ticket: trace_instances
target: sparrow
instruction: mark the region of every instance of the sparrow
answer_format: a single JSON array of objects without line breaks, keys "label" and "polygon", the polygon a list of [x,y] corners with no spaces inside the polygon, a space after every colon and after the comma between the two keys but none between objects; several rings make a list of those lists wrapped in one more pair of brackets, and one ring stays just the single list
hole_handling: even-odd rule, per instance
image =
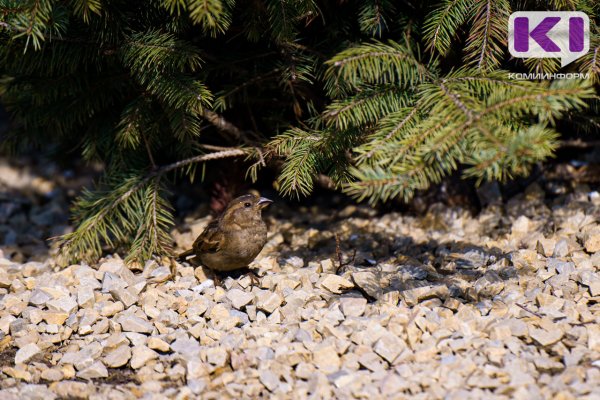
[{"label": "sparrow", "polygon": [[274,201],[251,194],[247,194],[232,200],[221,215],[217,218],[211,221],[195,241],[191,249],[180,254],[178,258],[182,260],[193,259],[211,270],[222,272],[236,270],[247,266],[260,252],[266,243],[267,239],[267,227],[262,218],[262,210]]}]

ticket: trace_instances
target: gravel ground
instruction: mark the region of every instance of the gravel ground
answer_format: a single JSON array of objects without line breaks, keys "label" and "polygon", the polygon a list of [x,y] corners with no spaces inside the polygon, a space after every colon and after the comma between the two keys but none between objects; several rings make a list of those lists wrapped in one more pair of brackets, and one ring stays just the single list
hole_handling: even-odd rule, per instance
[{"label": "gravel ground", "polygon": [[[260,278],[258,287],[244,274],[222,278],[222,287],[214,285],[211,272],[178,263],[176,279],[169,279],[169,263],[151,259],[139,272],[128,269],[118,255],[108,256],[95,265],[56,266],[43,238],[67,231],[65,185],[19,172],[0,164],[0,212],[0,399],[117,398],[285,398],[550,399],[600,399],[600,195],[585,185],[550,201],[536,183],[504,204],[491,206],[474,216],[464,210],[434,205],[426,215],[417,217],[394,213],[379,215],[369,208],[350,206],[334,212],[317,208],[289,208],[278,203],[267,214],[271,239],[252,266]],[[187,248],[210,219],[189,217],[172,235],[180,248]]]}]

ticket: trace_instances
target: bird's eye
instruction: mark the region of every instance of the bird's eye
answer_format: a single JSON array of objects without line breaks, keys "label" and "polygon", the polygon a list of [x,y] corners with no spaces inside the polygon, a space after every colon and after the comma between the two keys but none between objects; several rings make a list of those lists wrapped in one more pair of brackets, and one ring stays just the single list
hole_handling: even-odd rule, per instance
[{"label": "bird's eye", "polygon": [[246,202],[245,204],[244,202],[244,206],[247,208],[251,207],[251,203],[250,202]]}]

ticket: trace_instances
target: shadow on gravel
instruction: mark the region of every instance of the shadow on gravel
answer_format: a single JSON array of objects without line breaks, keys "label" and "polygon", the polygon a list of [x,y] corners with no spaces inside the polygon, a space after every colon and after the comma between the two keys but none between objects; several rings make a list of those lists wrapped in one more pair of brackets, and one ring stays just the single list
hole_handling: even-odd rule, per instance
[{"label": "shadow on gravel", "polygon": [[345,233],[337,246],[333,231],[343,231],[344,221],[331,216],[329,220],[307,222],[300,228],[306,230],[311,229],[330,234],[315,235],[319,240],[308,241],[306,247],[294,246],[287,239],[280,253],[280,262],[294,256],[303,257],[305,264],[330,258],[336,267],[343,265],[336,272],[341,275],[349,272],[359,292],[371,301],[381,299],[389,293],[397,293],[398,299],[403,298],[410,306],[429,298],[437,298],[444,299],[450,297],[461,298],[469,302],[477,302],[487,298],[491,298],[502,291],[505,281],[517,277],[517,269],[512,266],[509,255],[496,248],[489,249],[472,243],[451,241],[441,243],[432,239],[423,243],[415,243],[411,237],[386,235],[380,232],[367,232],[358,230],[354,233]]},{"label": "shadow on gravel", "polygon": [[17,351],[17,347],[8,347],[1,351],[0,352],[0,369],[4,368],[2,367],[13,366],[14,364],[15,356]]},{"label": "shadow on gravel", "polygon": [[[99,378],[93,379],[94,384],[104,384],[117,386],[118,385],[124,385],[130,383],[139,384],[135,371],[129,368],[120,368],[116,369],[110,368],[108,370],[108,377],[104,378]],[[87,382],[85,379],[80,381]]]},{"label": "shadow on gravel", "polygon": [[28,261],[43,261],[49,257],[50,238],[62,235],[70,231],[69,220],[69,206],[72,200],[84,186],[89,186],[92,180],[98,173],[99,167],[93,166],[74,165],[71,170],[64,168],[42,156],[28,156],[9,158],[0,156],[0,248],[6,257],[17,263]]}]

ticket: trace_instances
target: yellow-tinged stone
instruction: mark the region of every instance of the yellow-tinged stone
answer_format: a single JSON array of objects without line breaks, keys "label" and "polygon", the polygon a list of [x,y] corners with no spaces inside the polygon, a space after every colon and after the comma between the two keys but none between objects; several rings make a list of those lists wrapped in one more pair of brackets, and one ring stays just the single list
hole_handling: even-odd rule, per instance
[{"label": "yellow-tinged stone", "polygon": [[168,343],[163,340],[159,338],[153,337],[151,337],[148,341],[147,346],[151,349],[156,350],[162,352],[166,352],[170,350],[170,347]]},{"label": "yellow-tinged stone", "polygon": [[42,319],[48,324],[50,324],[63,325],[69,315],[67,313],[59,312],[47,311],[42,314]]},{"label": "yellow-tinged stone", "polygon": [[43,371],[42,370],[41,377],[42,379],[53,382],[63,380],[64,376],[63,372],[59,369],[54,368],[50,368]]},{"label": "yellow-tinged stone", "polygon": [[587,252],[592,253],[594,253],[600,251],[600,233],[593,233],[595,234],[590,234],[586,239],[584,243],[584,246]]},{"label": "yellow-tinged stone", "polygon": [[592,351],[600,352],[600,326],[596,324],[591,324],[586,326],[587,331],[588,335],[588,345],[589,349],[594,350]]},{"label": "yellow-tinged stone", "polygon": [[561,340],[563,336],[562,330],[558,329],[554,329],[550,331],[543,329],[530,328],[529,332],[532,339],[536,342],[543,346],[549,346],[554,344]]},{"label": "yellow-tinged stone", "polygon": [[9,367],[4,367],[2,370],[3,373],[11,377],[28,382],[32,381],[32,377],[31,373],[24,369]]},{"label": "yellow-tinged stone", "polygon": [[11,344],[12,338],[10,335],[8,335],[6,336],[0,340],[0,351],[2,351],[8,347]]},{"label": "yellow-tinged stone", "polygon": [[332,292],[332,293],[339,294],[345,291],[354,287],[354,284],[348,280],[340,276],[332,274],[326,274],[326,276],[321,282],[321,286]]},{"label": "yellow-tinged stone", "polygon": [[493,326],[490,337],[493,340],[504,340],[509,338],[512,336],[512,332],[510,326],[506,325],[499,325],[494,327]]},{"label": "yellow-tinged stone", "polygon": [[75,375],[75,370],[73,365],[69,364],[64,364],[60,366],[60,370],[63,374],[64,375],[64,379],[69,380],[67,379],[72,379]]}]

